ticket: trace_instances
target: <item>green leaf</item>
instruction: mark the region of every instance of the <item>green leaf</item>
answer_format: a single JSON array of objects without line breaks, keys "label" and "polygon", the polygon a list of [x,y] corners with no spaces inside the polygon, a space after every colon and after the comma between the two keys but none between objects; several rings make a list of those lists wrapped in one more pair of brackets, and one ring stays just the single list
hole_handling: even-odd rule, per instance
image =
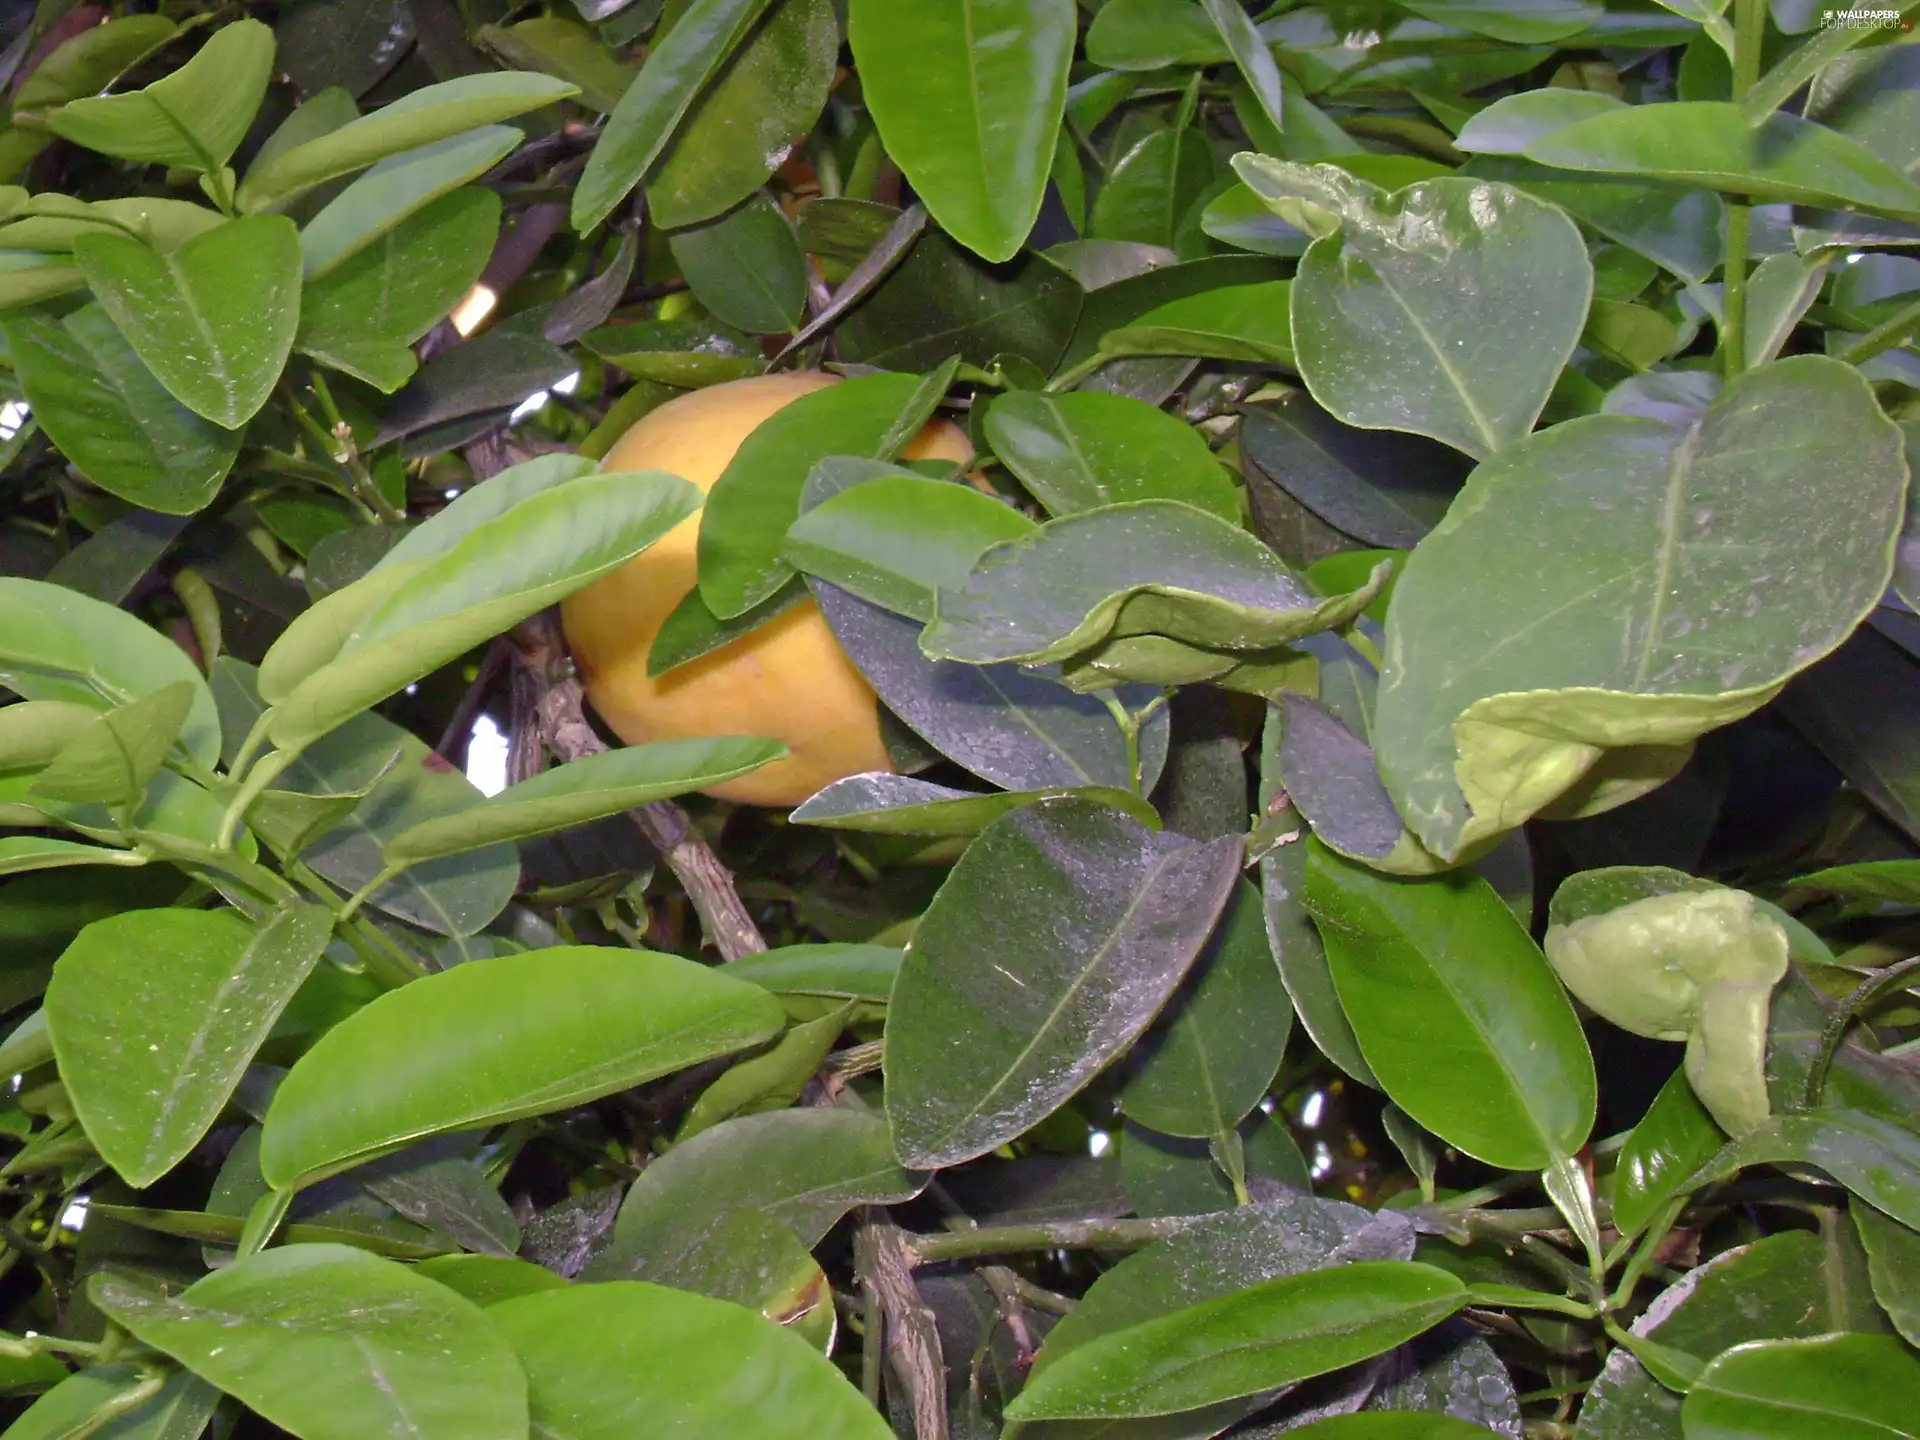
[{"label": "green leaf", "polygon": [[1683,1071],[1676,1070],[1657,1094],[1651,1106],[1629,1134],[1616,1161],[1612,1184],[1612,1222],[1621,1235],[1634,1235],[1645,1229],[1670,1202],[1683,1194],[1686,1183],[1718,1153],[1726,1138],[1695,1094]]},{"label": "green leaf", "polygon": [[424,1440],[519,1440],[526,1435],[526,1382],[507,1343],[479,1307],[399,1264],[339,1245],[292,1245],[242,1259],[170,1296],[109,1272],[93,1275],[88,1292],[93,1303],[136,1338],[172,1356],[273,1423],[313,1440],[362,1440],[371,1435],[406,1434]]},{"label": "green leaf", "polygon": [[1910,1399],[1920,1388],[1920,1361],[1893,1336],[1837,1335],[1812,1339],[1755,1342],[1729,1349],[1711,1362],[1689,1392],[1681,1413],[1688,1440],[1825,1440],[1830,1437],[1920,1436]]},{"label": "green leaf", "polygon": [[1817,1165],[1861,1198],[1909,1228],[1920,1228],[1920,1139],[1909,1130],[1864,1111],[1840,1107],[1825,1107],[1815,1110],[1780,1114],[1734,1141],[1688,1182],[1688,1189],[1723,1179],[1750,1165],[1789,1163]]},{"label": "green leaf", "polygon": [[25,699],[79,704],[96,711],[124,705],[184,680],[194,693],[181,743],[197,764],[211,768],[221,754],[221,726],[213,696],[193,662],[180,647],[124,610],[58,585],[12,577],[0,577],[0,683]]},{"label": "green leaf", "polygon": [[[943,1166],[984,1154],[1027,1130],[1073,1095],[1143,1030],[1193,963],[1231,889],[1242,849],[1234,836],[1203,844],[1149,832],[1107,807],[1062,799],[1017,810],[990,825],[968,849],[920,922],[896,983],[889,1012],[887,1108],[897,1152],[908,1165]],[[962,1029],[970,1043],[957,1049],[949,1038]]]},{"label": "green leaf", "polygon": [[[963,484],[934,480],[873,464],[879,476],[853,484],[806,511],[790,526],[781,553],[802,572],[828,581],[862,599],[923,622],[932,618],[939,587],[961,585],[980,554],[992,545],[1029,534],[1035,524],[1013,507]],[[850,470],[860,462],[828,461],[824,465]]]},{"label": "green leaf", "polygon": [[879,263],[859,278],[873,277],[872,292],[862,294],[851,277],[841,288],[858,301],[833,332],[842,360],[889,370],[928,372],[953,355],[977,367],[994,368],[1007,357],[1028,361],[1044,373],[1055,365],[1081,307],[1082,289],[1073,276],[1043,256],[1024,253],[1004,265],[988,265],[939,231],[918,232],[904,216],[910,248],[896,261],[884,242],[876,250]]},{"label": "green leaf", "polygon": [[791,822],[866,833],[936,837],[972,836],[1006,812],[1045,800],[1075,797],[1121,810],[1152,831],[1160,828],[1160,818],[1148,804],[1128,790],[1096,786],[982,793],[959,790],[908,777],[877,772],[843,778],[822,789],[790,814]]},{"label": "green leaf", "polygon": [[[919,625],[820,581],[812,586],[822,612],[837,639],[888,708],[921,738],[980,778],[1011,791],[1088,787],[1132,789],[1136,775],[1122,735],[1102,700],[1070,691],[1053,673],[1030,671],[1014,665],[978,666],[928,660],[920,651]],[[1165,760],[1168,728],[1163,708],[1141,727],[1138,751],[1140,789],[1149,791]],[[1120,687],[1114,697],[1136,712],[1156,696],[1144,687]]]},{"label": "green leaf", "polygon": [[358,1185],[408,1219],[468,1249],[499,1256],[512,1256],[519,1248],[522,1232],[512,1209],[475,1162],[468,1137],[452,1136],[425,1141],[355,1168],[348,1174]]},{"label": "green leaf", "polygon": [[399,832],[382,846],[387,865],[401,866],[569,828],[659,800],[704,789],[783,757],[786,747],[781,742],[750,737],[721,736],[638,745],[576,760],[511,786],[471,808],[454,815],[417,824]]},{"label": "green leaf", "polygon": [[1920,186],[1881,159],[1864,145],[1822,125],[1779,111],[1752,127],[1738,104],[1697,101],[1622,107],[1558,129],[1530,143],[1522,153],[1530,160],[1557,168],[1628,175],[1705,187],[1758,200],[1861,210],[1902,219],[1920,218]]},{"label": "green leaf", "polygon": [[258,930],[230,911],[155,910],[127,912],[89,925],[57,961],[45,1001],[48,1026],[73,1107],[102,1156],[135,1189],[151,1185],[186,1157],[215,1121],[259,1047],[314,966],[331,934],[331,916],[319,906],[301,906],[275,914]]},{"label": "green leaf", "polygon": [[807,476],[818,461],[831,453],[889,459],[919,430],[946,386],[929,395],[919,376],[888,374],[855,378],[800,396],[753,429],[706,496],[699,541],[699,590],[705,602],[719,619],[735,617],[774,594],[793,571],[780,555],[787,530],[797,516]]},{"label": "green leaf", "polygon": [[1443,867],[1410,836],[1378,776],[1372,750],[1343,724],[1330,708],[1305,696],[1283,692],[1273,701],[1283,733],[1274,771],[1290,802],[1307,819],[1320,842],[1336,852],[1391,874],[1421,875]]},{"label": "green leaf", "polygon": [[46,766],[75,738],[77,729],[99,718],[99,712],[90,706],[55,700],[26,700],[0,708],[0,771],[38,770]]},{"label": "green leaf", "polygon": [[1059,394],[1013,392],[998,397],[986,413],[985,432],[996,454],[1053,516],[1058,516],[1132,500],[1177,500],[1236,524],[1240,514],[1239,495],[1200,434],[1180,420],[1131,397],[1084,391]]},{"label": "green leaf", "polygon": [[639,1282],[616,1282],[554,1290],[502,1302],[486,1312],[510,1340],[528,1377],[531,1415],[536,1428],[572,1440],[622,1440],[648,1428],[716,1436],[793,1433],[819,1440],[890,1440],[893,1431],[831,1363],[797,1335],[733,1304]]},{"label": "green leaf", "polygon": [[1487,1427],[1469,1423],[1435,1412],[1369,1411],[1362,1413],[1331,1416],[1294,1429],[1290,1433],[1315,1440],[1480,1440],[1487,1432]]},{"label": "green leaf", "polygon": [[1290,310],[1291,281],[1271,281],[1258,284],[1230,287],[1172,301],[1101,337],[1100,351],[1107,356],[1174,355],[1235,361],[1253,364],[1294,366]]},{"label": "green leaf", "polygon": [[136,851],[119,850],[55,839],[13,836],[0,837],[0,875],[19,874],[34,871],[88,865],[142,866],[148,863],[148,857]]},{"label": "green leaf", "polygon": [[672,230],[715,218],[760,187],[819,119],[833,81],[840,47],[840,23],[833,0],[787,0],[762,16],[677,123],[646,186],[650,221]]},{"label": "green leaf", "polygon": [[832,943],[784,946],[731,962],[727,973],[781,994],[805,995],[833,999],[852,998],[886,1003],[903,953],[889,946]]},{"label": "green leaf", "polygon": [[431,1279],[485,1308],[505,1300],[566,1286],[566,1279],[543,1267],[523,1260],[486,1255],[444,1255],[424,1260],[413,1266],[415,1273]]},{"label": "green leaf", "polygon": [[90,305],[57,322],[43,316],[19,316],[1,325],[20,383],[37,421],[66,457],[95,485],[137,505],[169,514],[193,514],[210,503],[238,455],[242,436],[207,421],[177,403],[143,363],[103,309]]},{"label": "green leaf", "polygon": [[308,286],[313,285],[446,195],[480,177],[513,150],[522,137],[520,131],[508,126],[483,126],[450,139],[407,152],[376,164],[328,203],[300,231],[303,270]]},{"label": "green leaf", "polygon": [[1201,131],[1190,127],[1157,129],[1141,137],[1113,165],[1094,202],[1086,233],[1093,238],[1130,241],[1173,248],[1182,219],[1207,189],[1214,176],[1214,158]]},{"label": "green leaf", "polygon": [[1480,459],[1512,445],[1529,433],[1584,326],[1592,288],[1592,268],[1576,226],[1561,212],[1503,184],[1449,177],[1421,182],[1391,194],[1332,165],[1305,166],[1247,154],[1234,161],[1241,177],[1277,214],[1318,236],[1303,258],[1291,292],[1293,343],[1298,366],[1316,401],[1348,424],[1426,434]]},{"label": "green leaf", "polygon": [[1008,1418],[1090,1418],[1166,1414],[1261,1391],[1367,1359],[1415,1336],[1467,1303],[1466,1287],[1449,1273],[1409,1261],[1367,1261],[1270,1280],[1092,1340],[1074,1350],[1031,1382],[1008,1408]]},{"label": "green leaf", "polygon": [[[1837,646],[1883,594],[1899,520],[1904,466],[1898,429],[1885,420],[1860,376],[1824,357],[1797,356],[1749,373],[1730,384],[1696,421],[1679,428],[1648,418],[1597,415],[1553,427],[1478,469],[1444,522],[1413,551],[1398,579],[1388,630],[1374,741],[1382,777],[1409,826],[1428,848],[1447,858],[1522,821],[1574,785],[1608,748],[1680,744],[1762,706],[1789,676]],[[1595,504],[1606,505],[1607,525],[1592,524]]]},{"label": "green leaf", "polygon": [[29,796],[73,803],[130,804],[137,801],[179,740],[199,688],[182,679],[90,720],[76,731],[33,782]]},{"label": "green leaf", "polygon": [[[360,619],[332,659],[311,672],[276,705],[269,735],[281,751],[295,751],[365,709],[530,615],[624,564],[700,507],[699,491],[687,482],[661,472],[589,476],[534,494],[475,528],[409,575]],[[387,564],[414,558],[404,543],[388,555]],[[378,569],[357,584],[389,583]]]},{"label": "green leaf", "polygon": [[885,1122],[879,1116],[846,1109],[788,1109],[730,1119],[674,1147],[649,1165],[629,1189],[613,1226],[616,1242],[644,1233],[657,1237],[703,1229],[714,1217],[739,1209],[753,1210],[786,1227],[811,1248],[856,1204],[901,1204],[920,1192],[927,1177],[902,1168],[895,1158]]},{"label": "green leaf", "polygon": [[1292,1008],[1281,982],[1267,938],[1260,894],[1243,879],[1190,974],[1157,1023],[1136,1045],[1119,1099],[1120,1110],[1129,1117],[1160,1132],[1184,1137],[1211,1138],[1227,1134],[1256,1107],[1274,1078],[1292,1028]]},{"label": "green leaf", "polygon": [[790,1231],[753,1211],[735,1209],[705,1223],[697,1233],[640,1234],[613,1242],[597,1252],[580,1274],[588,1284],[636,1280],[729,1302],[802,1335],[819,1335],[815,1321],[830,1319],[821,1305],[831,1305],[829,1285],[819,1264]]},{"label": "green leaf", "polygon": [[1525,928],[1484,879],[1463,870],[1413,881],[1390,878],[1338,857],[1315,840],[1307,842],[1305,903],[1318,925],[1340,1001],[1370,1068],[1394,1103],[1447,1143],[1502,1169],[1537,1170],[1579,1151],[1594,1121],[1596,1088],[1592,1058],[1570,1002]]},{"label": "green leaf", "polygon": [[1173,65],[1209,65],[1228,61],[1232,54],[1207,13],[1184,0],[1111,0],[1097,11],[1085,35],[1086,58],[1095,65],[1118,71],[1150,71]]},{"label": "green leaf", "polygon": [[637,68],[621,59],[588,27],[576,21],[551,15],[529,18],[509,27],[491,24],[480,27],[479,39],[516,69],[540,71],[580,86],[580,103],[604,114],[613,110]]},{"label": "green leaf", "polygon": [[697,96],[766,10],[769,0],[693,0],[664,39],[651,49],[641,70],[611,114],[574,192],[571,213],[573,228],[584,234],[599,225],[651,170]]},{"label": "green leaf", "polygon": [[300,320],[300,239],[292,222],[279,216],[254,216],[231,221],[164,253],[123,235],[93,234],[76,240],[74,255],[97,299],[167,391],[196,414],[229,429],[239,428],[265,404],[285,365]]},{"label": "green leaf", "polygon": [[218,29],[186,64],[140,91],[122,95],[92,96],[71,101],[46,117],[49,128],[66,139],[108,155],[141,163],[186,167],[210,175],[220,171],[243,140],[264,97],[271,76],[275,47],[272,29],[256,20],[244,19]]},{"label": "green leaf", "polygon": [[120,77],[179,33],[176,22],[162,15],[129,15],[90,27],[65,39],[21,81],[13,100],[11,122],[18,129],[44,128],[47,113],[72,101],[103,93]]},{"label": "green leaf", "polygon": [[713,314],[728,324],[752,333],[791,332],[799,322],[807,298],[807,271],[791,221],[761,192],[731,212],[698,228],[680,231],[668,237],[670,248],[695,297]]},{"label": "green leaf", "polygon": [[784,1028],[781,1008],[766,992],[674,956],[577,945],[476,960],[388,993],[326,1032],[283,1080],[268,1112],[261,1150],[262,1173],[278,1189],[304,1185],[428,1135],[557,1111],[761,1042]]},{"label": "green leaf", "polygon": [[1522,0],[1518,3],[1491,3],[1487,0],[1414,0],[1406,7],[1423,18],[1518,45],[1530,45],[1566,39],[1586,29],[1606,11],[1604,6],[1589,0]]},{"label": "green leaf", "polygon": [[1276,131],[1285,131],[1285,124],[1281,75],[1268,44],[1237,0],[1201,0],[1202,5],[1267,120]]},{"label": "green leaf", "polygon": [[312,187],[364,168],[376,162],[550,105],[577,94],[577,86],[548,77],[522,72],[492,72],[464,76],[415,90],[373,112],[254,163],[236,194],[241,211],[255,213],[276,208]]},{"label": "green leaf", "polygon": [[[411,827],[461,813],[483,803],[484,797],[468,778],[410,732],[376,714],[359,714],[308,748],[276,777],[283,789],[267,791],[247,817],[272,839],[275,806],[290,820],[308,822],[299,835],[301,862],[348,893],[358,892],[384,870],[384,843]],[[520,874],[518,854],[507,844],[415,866],[371,892],[367,903],[434,933],[457,936],[475,935],[511,901]],[[214,683],[235,747],[263,713],[248,667],[224,656],[215,666]],[[366,796],[329,824],[323,822],[339,808],[338,797]]]},{"label": "green leaf", "polygon": [[[124,1361],[96,1364],[71,1375],[49,1355],[54,1373],[51,1388],[33,1402],[6,1431],[10,1440],[79,1440],[87,1435],[102,1440],[197,1440],[220,1397],[219,1392],[189,1373],[178,1372],[153,1389],[158,1377]],[[143,1389],[151,1398],[139,1399]]]},{"label": "green leaf", "polygon": [[1024,538],[998,544],[983,554],[963,586],[941,590],[937,616],[922,637],[922,648],[930,657],[979,664],[1012,661],[1030,664],[1079,658],[1107,642],[1137,636],[1162,636],[1212,650],[1245,651],[1269,649],[1349,621],[1369,604],[1385,570],[1364,590],[1326,600],[1315,597],[1277,556],[1237,526],[1181,502],[1143,499],[1053,520]]},{"label": "green leaf", "polygon": [[472,287],[490,256],[499,231],[501,204],[493,191],[471,186],[457,189],[417,211],[316,280],[310,280],[302,296],[299,327],[294,344],[299,351],[391,393],[410,379],[417,367],[410,345],[447,314]]},{"label": "green leaf", "polygon": [[[1167,304],[1217,289],[1266,283],[1283,277],[1284,269],[1271,259],[1252,255],[1216,256],[1180,264],[1166,264],[1164,254],[1145,247],[1144,257],[1121,272],[1125,278],[1089,272],[1084,279],[1088,290],[1068,346],[1058,363],[1061,374],[1088,363],[1098,354],[1104,336]],[[1110,252],[1118,242],[1101,242],[1101,251]],[[1121,254],[1132,253],[1122,244]]]},{"label": "green leaf", "polygon": [[1849,1206],[1867,1257],[1874,1296],[1899,1333],[1912,1345],[1920,1334],[1920,1235],[1868,1206]]},{"label": "green leaf", "polygon": [[969,249],[990,261],[1007,261],[1021,248],[1038,215],[1063,114],[1077,17],[1070,0],[972,0],[910,12],[884,0],[852,0],[848,22],[849,39],[862,79],[862,92],[886,147],[941,227]]}]

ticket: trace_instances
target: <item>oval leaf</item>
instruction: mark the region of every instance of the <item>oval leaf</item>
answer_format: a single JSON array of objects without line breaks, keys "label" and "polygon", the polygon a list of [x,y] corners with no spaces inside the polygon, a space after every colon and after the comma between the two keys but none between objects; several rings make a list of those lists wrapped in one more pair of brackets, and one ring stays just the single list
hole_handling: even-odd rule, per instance
[{"label": "oval leaf", "polygon": [[266,1120],[261,1150],[262,1172],[276,1189],[306,1184],[431,1134],[560,1110],[768,1039],[784,1028],[784,1012],[768,992],[688,961],[651,952],[577,946],[476,960],[385,994],[329,1031],[296,1064],[277,1090]]},{"label": "oval leaf", "polygon": [[1911,1397],[1920,1392],[1920,1359],[1894,1337],[1852,1334],[1801,1340],[1762,1341],[1736,1346],[1714,1359],[1690,1389],[1680,1412],[1688,1440],[1826,1440],[1830,1437],[1920,1437]]},{"label": "oval leaf", "polygon": [[[1074,1094],[1144,1029],[1196,958],[1232,888],[1243,850],[1236,836],[1202,844],[1146,831],[1117,812],[1076,799],[1029,806],[995,822],[971,845],[921,920],[894,988],[888,1016],[887,1111],[902,1163],[931,1168],[972,1159],[1021,1134]],[[952,1045],[953,1033],[970,1037],[964,1048]]]},{"label": "oval leaf", "polygon": [[1181,501],[1237,524],[1241,506],[1234,487],[1201,435],[1182,421],[1132,397],[1087,391],[1056,394],[1012,392],[997,398],[987,412],[985,432],[996,453],[1051,515],[1059,516],[1130,500],[1156,499]]}]

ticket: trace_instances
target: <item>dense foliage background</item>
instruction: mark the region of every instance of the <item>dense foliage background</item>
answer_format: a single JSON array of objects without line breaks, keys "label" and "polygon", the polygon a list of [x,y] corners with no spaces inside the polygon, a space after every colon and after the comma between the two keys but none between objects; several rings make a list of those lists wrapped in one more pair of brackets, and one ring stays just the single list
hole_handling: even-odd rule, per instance
[{"label": "dense foliage background", "polygon": [[[1920,55],[1903,0],[1844,10],[1806,0],[1278,0],[290,0],[0,4],[0,687],[0,1075],[0,1379],[12,1440],[700,1435],[981,1437],[1876,1436],[1920,1434],[1920,926],[1920,561],[1903,540],[1920,400]],[[596,472],[629,425],[681,393],[771,371],[825,367],[848,378],[782,409],[726,469],[702,514],[698,583],[654,646],[656,671],[702,658],[810,596],[882,701],[894,770],[841,779],[787,814],[697,794],[779,757],[746,696],[739,734],[610,748],[587,712],[550,607],[631,559],[702,505],[677,476]],[[937,413],[965,427],[972,463],[901,462],[901,447]]]}]

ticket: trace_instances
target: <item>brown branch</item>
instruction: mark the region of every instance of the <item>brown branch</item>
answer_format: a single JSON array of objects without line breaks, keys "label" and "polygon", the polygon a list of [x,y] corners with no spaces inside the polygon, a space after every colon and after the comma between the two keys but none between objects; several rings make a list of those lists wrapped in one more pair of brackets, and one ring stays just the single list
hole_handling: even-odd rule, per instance
[{"label": "brown branch", "polygon": [[435,753],[457,765],[461,764],[469,735],[487,699],[503,673],[507,659],[507,646],[497,638],[489,648],[479,668],[475,679],[464,694],[435,748]]},{"label": "brown branch", "polygon": [[[657,801],[629,811],[630,818],[675,874],[702,921],[707,938],[728,962],[768,948],[733,884],[732,877],[699,834],[684,811],[671,801]],[[543,741],[565,762],[605,752],[609,748],[585,719],[583,689],[573,670],[555,615],[550,611],[526,621],[513,632],[512,642],[519,661],[534,683],[534,709]]]},{"label": "brown branch", "polygon": [[886,1222],[863,1225],[854,1236],[856,1275],[883,1317],[882,1334],[867,1333],[864,1343],[869,1346],[884,1342],[886,1358],[907,1401],[917,1440],[947,1440],[945,1368],[934,1314],[921,1297],[912,1279],[913,1255],[904,1232]]}]

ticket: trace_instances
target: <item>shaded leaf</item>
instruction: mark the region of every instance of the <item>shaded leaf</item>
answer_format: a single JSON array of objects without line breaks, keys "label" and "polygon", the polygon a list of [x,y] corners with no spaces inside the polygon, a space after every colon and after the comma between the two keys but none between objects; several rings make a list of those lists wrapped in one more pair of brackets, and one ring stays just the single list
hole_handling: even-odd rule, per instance
[{"label": "shaded leaf", "polygon": [[1013,392],[999,397],[987,411],[986,434],[996,454],[1055,517],[1129,500],[1158,499],[1182,501],[1234,523],[1239,519],[1239,501],[1232,485],[1201,436],[1182,421],[1130,397],[1089,392],[1050,394]]}]

